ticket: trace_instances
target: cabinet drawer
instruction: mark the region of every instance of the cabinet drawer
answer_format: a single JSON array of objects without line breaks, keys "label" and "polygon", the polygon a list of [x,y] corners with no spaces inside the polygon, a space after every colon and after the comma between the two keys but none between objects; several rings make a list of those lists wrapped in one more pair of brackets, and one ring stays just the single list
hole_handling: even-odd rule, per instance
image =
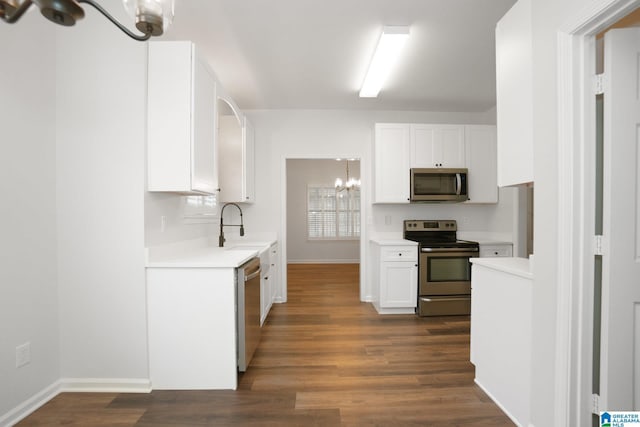
[{"label": "cabinet drawer", "polygon": [[382,261],[417,261],[417,247],[386,247],[382,249]]},{"label": "cabinet drawer", "polygon": [[480,257],[512,257],[512,245],[508,244],[502,245],[480,245]]}]

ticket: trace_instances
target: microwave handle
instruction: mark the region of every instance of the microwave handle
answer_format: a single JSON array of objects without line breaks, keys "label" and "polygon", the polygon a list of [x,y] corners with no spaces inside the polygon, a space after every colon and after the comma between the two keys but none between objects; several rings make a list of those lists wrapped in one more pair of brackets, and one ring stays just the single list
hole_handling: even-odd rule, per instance
[{"label": "microwave handle", "polygon": [[456,195],[461,195],[462,185],[461,175],[460,173],[456,173]]}]

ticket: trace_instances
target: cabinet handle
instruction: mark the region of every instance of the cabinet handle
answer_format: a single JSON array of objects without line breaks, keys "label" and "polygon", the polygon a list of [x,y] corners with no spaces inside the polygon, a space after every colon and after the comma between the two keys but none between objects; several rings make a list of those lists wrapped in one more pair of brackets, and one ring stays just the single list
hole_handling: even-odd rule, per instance
[{"label": "cabinet handle", "polygon": [[414,264],[415,267],[418,267],[418,264]]},{"label": "cabinet handle", "polygon": [[399,253],[398,256],[402,256],[402,253]]},{"label": "cabinet handle", "polygon": [[496,251],[495,250],[494,255],[498,255],[498,251]]}]

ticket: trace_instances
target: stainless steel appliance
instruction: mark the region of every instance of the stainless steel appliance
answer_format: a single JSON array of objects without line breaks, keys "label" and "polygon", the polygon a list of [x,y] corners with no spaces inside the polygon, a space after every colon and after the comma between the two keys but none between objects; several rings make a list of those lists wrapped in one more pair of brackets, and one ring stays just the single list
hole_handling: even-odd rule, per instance
[{"label": "stainless steel appliance", "polygon": [[457,315],[470,315],[471,283],[471,265],[468,259],[479,256],[479,243],[457,239],[457,224],[455,220],[405,220],[403,224],[403,238],[418,242],[418,301],[417,314],[422,316]]},{"label": "stainless steel appliance", "polygon": [[468,186],[467,182],[468,170],[463,168],[458,169],[436,168],[410,168],[410,202],[462,202],[468,200]]},{"label": "stainless steel appliance", "polygon": [[252,358],[259,343],[261,335],[260,318],[260,309],[261,305],[260,294],[260,274],[261,270],[259,258],[253,258],[241,266],[237,272],[237,326],[238,358],[238,371],[245,372]]}]

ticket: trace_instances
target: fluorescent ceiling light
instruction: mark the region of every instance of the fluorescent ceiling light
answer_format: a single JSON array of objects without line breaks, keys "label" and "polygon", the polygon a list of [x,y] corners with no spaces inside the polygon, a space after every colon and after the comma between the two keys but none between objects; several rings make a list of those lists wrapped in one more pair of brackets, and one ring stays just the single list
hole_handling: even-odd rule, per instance
[{"label": "fluorescent ceiling light", "polygon": [[384,26],[383,30],[360,91],[359,97],[376,97],[388,75],[390,70],[395,64],[404,45],[409,35],[409,26]]}]

